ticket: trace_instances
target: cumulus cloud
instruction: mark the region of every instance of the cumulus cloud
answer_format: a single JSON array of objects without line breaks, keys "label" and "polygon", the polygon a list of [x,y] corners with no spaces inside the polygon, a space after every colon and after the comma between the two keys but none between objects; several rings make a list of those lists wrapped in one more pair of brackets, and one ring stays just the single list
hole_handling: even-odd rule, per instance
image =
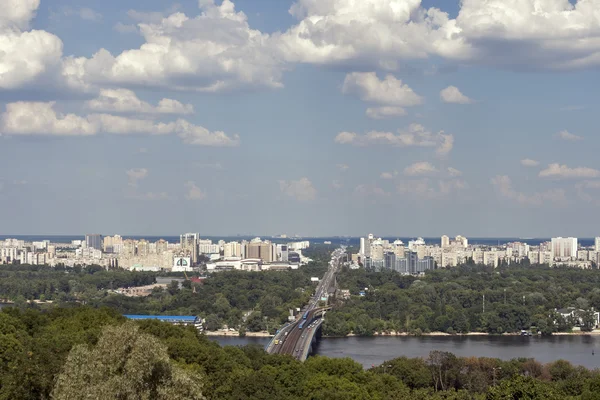
[{"label": "cumulus cloud", "polygon": [[82,57],[70,57],[66,59],[63,73],[71,84],[80,86],[106,84],[125,86],[130,85],[142,85],[154,87],[167,87],[171,89],[215,92],[241,87],[264,87],[277,88],[281,87],[282,62],[269,44],[269,35],[250,28],[245,13],[236,11],[233,1],[225,0],[218,6],[213,0],[204,0],[199,2],[202,14],[191,18],[180,11],[156,20],[146,20],[138,25],[145,42],[140,48],[127,50],[115,56],[105,49],[101,49],[90,58]]},{"label": "cumulus cloud", "polygon": [[339,64],[368,65],[379,68],[396,69],[400,60],[419,58],[426,58],[428,54],[448,52],[454,54],[464,52],[463,47],[455,37],[459,32],[446,13],[434,8],[425,10],[420,7],[420,0],[364,0],[360,1],[348,0],[298,0],[291,6],[290,13],[300,21],[281,36],[280,46],[287,60],[295,62],[305,62],[327,64]]},{"label": "cumulus cloud", "polygon": [[600,31],[600,21],[596,18],[597,0],[462,0],[457,18],[450,18],[449,14],[439,9],[422,7],[421,0],[365,0],[358,2],[351,0],[296,0],[289,12],[300,22],[281,35],[279,47],[288,61],[327,64],[365,65],[392,70],[397,69],[404,60],[436,56],[465,63],[492,65],[498,67],[530,69],[575,69],[600,65],[600,43],[595,39]]},{"label": "cumulus cloud", "polygon": [[287,196],[295,199],[300,202],[306,202],[316,200],[317,192],[312,183],[308,178],[304,177],[298,180],[290,181],[280,180],[279,184],[281,192]]},{"label": "cumulus cloud", "polygon": [[389,74],[382,80],[378,78],[375,72],[353,72],[346,75],[342,89],[343,94],[352,94],[357,96],[363,101],[381,105],[378,107],[369,107],[366,112],[370,118],[379,119],[406,115],[406,110],[402,107],[408,107],[418,105],[423,103],[423,98],[415,93],[408,85],[403,84],[401,80],[396,79],[393,75]]},{"label": "cumulus cloud", "polygon": [[105,89],[101,90],[97,98],[90,100],[86,102],[86,107],[92,110],[102,112],[127,113],[167,114],[192,114],[194,111],[192,104],[183,104],[176,100],[165,98],[159,101],[157,106],[152,105],[139,99],[132,90],[122,89]]},{"label": "cumulus cloud", "polygon": [[371,131],[363,135],[352,132],[340,132],[334,139],[336,143],[357,146],[384,145],[400,147],[436,147],[436,153],[441,156],[447,155],[453,149],[454,137],[450,134],[446,134],[442,131],[435,134],[427,130],[421,124],[412,124],[405,130],[399,130],[397,134],[390,132]]},{"label": "cumulus cloud", "polygon": [[4,0],[3,5],[0,9],[0,27],[5,27],[23,30],[27,29],[29,27],[29,23],[33,18],[40,4],[40,0]]},{"label": "cumulus cloud", "polygon": [[521,192],[515,190],[513,186],[512,181],[507,175],[500,175],[493,178],[491,182],[497,193],[506,198],[526,206],[539,206],[546,202],[554,203],[559,205],[563,205],[567,202],[564,189],[555,189],[542,192],[537,192],[532,194],[528,194]]},{"label": "cumulus cloud", "polygon": [[141,180],[146,178],[148,174],[148,170],[145,168],[134,168],[129,170],[128,171],[127,169],[126,174],[129,180],[128,185],[132,187],[137,187],[138,182]]},{"label": "cumulus cloud", "polygon": [[414,176],[429,175],[438,172],[437,168],[432,165],[431,163],[427,162],[418,162],[407,166],[404,170],[404,175],[409,176]]},{"label": "cumulus cloud", "polygon": [[473,103],[473,100],[463,94],[457,87],[453,86],[449,86],[440,92],[440,99],[444,102],[448,103],[463,104],[469,104]]},{"label": "cumulus cloud", "polygon": [[378,78],[375,72],[353,72],[346,75],[342,89],[343,94],[354,94],[364,101],[385,105],[406,107],[418,105],[423,103],[423,98],[415,93],[411,88],[400,80],[389,74],[382,80]]},{"label": "cumulus cloud", "polygon": [[39,0],[5,0],[0,8],[0,89],[15,89],[34,82],[47,74],[58,71],[61,62],[63,43],[57,36],[42,30],[33,30],[27,31],[30,22],[39,6]]},{"label": "cumulus cloud", "polygon": [[523,159],[522,161],[521,159],[521,164],[526,167],[535,167],[539,165],[540,164],[538,161],[530,159]]},{"label": "cumulus cloud", "polygon": [[173,134],[178,136],[184,143],[195,145],[223,147],[239,145],[240,140],[238,135],[229,136],[220,130],[212,132],[201,126],[195,125],[182,119],[166,123],[143,119],[137,119],[107,114],[92,114],[85,116],[80,116],[73,114],[63,114],[54,110],[54,102],[43,103],[39,102],[18,102],[6,104],[6,110],[0,117],[0,132],[10,135],[41,135],[64,136],[85,136],[94,135],[100,132],[125,135],[130,134],[164,135]]},{"label": "cumulus cloud", "polygon": [[0,117],[1,124],[0,131],[5,134],[22,135],[43,135],[66,136],[87,136],[96,134],[98,130],[97,126],[86,118],[78,116],[74,114],[67,114],[57,113],[54,109],[54,102],[45,103],[37,102],[18,102],[7,104],[5,113]]},{"label": "cumulus cloud", "polygon": [[580,136],[573,134],[566,130],[563,130],[555,135],[557,138],[568,141],[576,141],[584,139]]},{"label": "cumulus cloud", "polygon": [[380,178],[383,179],[392,179],[396,176],[398,175],[398,171],[394,171],[392,172],[383,172],[380,174]]},{"label": "cumulus cloud", "polygon": [[600,177],[600,170],[595,169],[587,167],[578,167],[572,168],[565,165],[561,165],[557,163],[553,163],[539,173],[539,177],[548,178],[567,179],[590,178],[596,178]]},{"label": "cumulus cloud", "polygon": [[202,200],[206,198],[206,193],[199,188],[196,184],[196,183],[192,181],[187,181],[184,186],[187,190],[186,199],[191,200]]}]

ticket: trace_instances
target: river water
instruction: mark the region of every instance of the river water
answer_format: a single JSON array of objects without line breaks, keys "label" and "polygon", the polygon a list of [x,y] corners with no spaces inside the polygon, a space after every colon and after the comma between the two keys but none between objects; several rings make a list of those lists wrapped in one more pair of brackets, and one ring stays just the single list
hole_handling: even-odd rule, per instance
[{"label": "river water", "polygon": [[[418,357],[427,357],[431,351],[436,350],[451,352],[458,356],[467,357],[489,357],[507,360],[520,357],[533,358],[542,363],[546,363],[560,359],[566,360],[575,365],[581,365],[591,369],[600,368],[600,336],[567,336],[537,337],[503,336],[476,336],[450,337],[446,336],[432,337],[373,337],[323,338],[316,347],[315,354],[331,357],[349,357],[360,363],[366,368],[383,363],[384,361],[403,356],[411,358]],[[230,345],[237,346],[251,344],[265,346],[270,339],[262,338],[211,337],[222,345]]]}]

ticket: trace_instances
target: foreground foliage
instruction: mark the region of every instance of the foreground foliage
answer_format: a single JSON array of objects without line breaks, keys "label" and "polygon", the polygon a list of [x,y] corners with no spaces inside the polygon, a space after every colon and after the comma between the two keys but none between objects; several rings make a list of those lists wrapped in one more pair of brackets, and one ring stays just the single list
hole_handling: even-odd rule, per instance
[{"label": "foreground foliage", "polygon": [[460,358],[448,353],[433,351],[427,359],[397,358],[367,371],[350,359],[333,359],[322,357],[311,357],[303,364],[287,356],[267,355],[260,347],[220,347],[190,327],[175,326],[155,321],[144,321],[134,325],[112,310],[77,307],[68,309],[54,309],[44,312],[11,308],[0,313],[0,399],[47,399],[112,398],[132,399],[155,398],[171,399],[204,397],[209,400],[291,399],[342,400],[352,399],[383,400],[408,399],[594,399],[600,387],[600,373],[559,361],[546,365],[525,359],[503,361],[495,359]]}]

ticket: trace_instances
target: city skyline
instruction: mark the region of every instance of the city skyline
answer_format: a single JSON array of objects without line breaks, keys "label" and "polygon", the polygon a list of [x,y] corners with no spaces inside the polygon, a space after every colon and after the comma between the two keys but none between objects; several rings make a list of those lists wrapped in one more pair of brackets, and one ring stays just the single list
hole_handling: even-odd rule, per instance
[{"label": "city skyline", "polygon": [[600,47],[593,40],[600,27],[583,1],[523,1],[511,5],[502,0],[450,2],[435,0],[285,0],[205,0],[182,2],[156,0],[101,3],[89,0],[10,0],[0,15],[0,170],[0,206],[6,215],[0,226],[1,235],[71,235],[75,232],[122,232],[127,236],[158,235],[164,232],[209,232],[214,236],[299,234],[304,237],[357,236],[372,230],[387,236],[437,237],[450,232],[478,238],[596,237],[599,217],[600,169],[596,154],[600,139],[595,133],[597,101],[589,88],[596,83]]}]

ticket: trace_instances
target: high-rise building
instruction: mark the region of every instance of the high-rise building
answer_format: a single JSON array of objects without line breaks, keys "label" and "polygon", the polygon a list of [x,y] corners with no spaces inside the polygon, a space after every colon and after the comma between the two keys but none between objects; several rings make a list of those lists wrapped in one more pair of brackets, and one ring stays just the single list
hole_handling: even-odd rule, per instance
[{"label": "high-rise building", "polygon": [[596,237],[595,240],[595,250],[596,252],[600,252],[600,237]]},{"label": "high-rise building", "polygon": [[102,250],[102,235],[98,234],[86,234],[85,237],[86,248],[93,248],[97,250]]},{"label": "high-rise building", "polygon": [[441,246],[442,248],[446,248],[450,246],[450,239],[447,235],[443,235],[441,238]]},{"label": "high-rise building", "polygon": [[180,241],[181,249],[189,253],[192,263],[192,264],[196,264],[198,260],[198,249],[199,233],[188,233],[180,235]]},{"label": "high-rise building", "polygon": [[551,251],[553,259],[569,259],[576,258],[577,256],[578,243],[577,238],[570,237],[566,238],[559,237],[551,239]]}]

